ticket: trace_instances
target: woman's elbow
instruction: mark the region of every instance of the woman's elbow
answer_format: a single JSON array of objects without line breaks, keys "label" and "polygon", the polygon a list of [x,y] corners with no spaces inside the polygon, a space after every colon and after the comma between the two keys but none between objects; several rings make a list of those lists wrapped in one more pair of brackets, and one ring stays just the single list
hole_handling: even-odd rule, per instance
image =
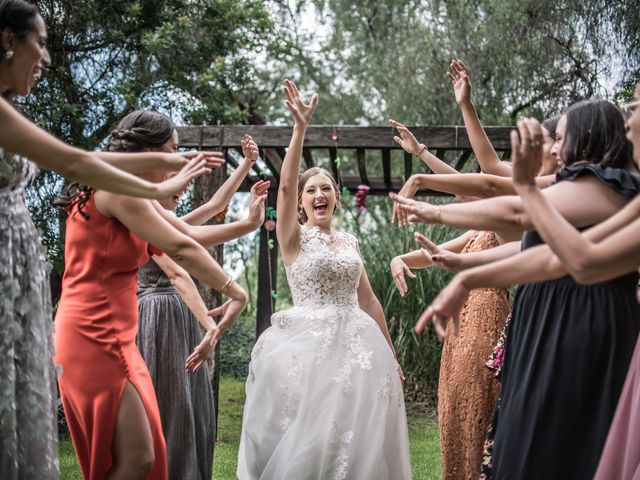
[{"label": "woman's elbow", "polygon": [[187,237],[172,242],[165,246],[162,250],[177,263],[182,265],[183,264],[194,258],[195,253],[198,248],[198,246],[195,241]]}]

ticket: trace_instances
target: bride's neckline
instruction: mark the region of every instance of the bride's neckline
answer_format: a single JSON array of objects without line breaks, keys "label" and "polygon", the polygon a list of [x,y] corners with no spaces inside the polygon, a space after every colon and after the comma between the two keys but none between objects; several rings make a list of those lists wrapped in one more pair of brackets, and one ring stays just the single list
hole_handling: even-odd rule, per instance
[{"label": "bride's neckline", "polygon": [[304,224],[304,228],[310,230],[315,230],[319,233],[330,238],[334,237],[338,232],[334,229],[332,227],[332,229],[328,231],[319,226],[315,225]]}]

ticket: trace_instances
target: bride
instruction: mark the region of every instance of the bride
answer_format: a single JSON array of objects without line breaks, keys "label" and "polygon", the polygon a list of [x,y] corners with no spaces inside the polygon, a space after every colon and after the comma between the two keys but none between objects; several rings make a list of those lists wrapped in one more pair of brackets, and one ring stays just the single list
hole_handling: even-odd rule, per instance
[{"label": "bride", "polygon": [[333,230],[332,218],[339,201],[339,189],[328,171],[315,167],[298,177],[305,132],[319,98],[315,93],[308,104],[303,103],[295,83],[285,80],[285,103],[294,118],[293,134],[282,167],[277,203],[277,234],[295,307],[272,315],[272,325],[259,338],[253,350],[249,369],[237,474],[240,479],[357,479],[402,480],[411,478],[407,426],[400,370],[395,358],[382,307],[373,292],[364,269],[356,238],[350,234]]}]

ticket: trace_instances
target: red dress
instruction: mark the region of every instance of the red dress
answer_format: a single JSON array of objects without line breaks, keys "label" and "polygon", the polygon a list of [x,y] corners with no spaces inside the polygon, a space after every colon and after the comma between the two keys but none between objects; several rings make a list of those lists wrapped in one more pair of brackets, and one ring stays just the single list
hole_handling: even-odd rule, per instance
[{"label": "red dress", "polygon": [[137,274],[139,267],[148,262],[152,253],[160,253],[113,218],[105,217],[96,209],[92,193],[81,210],[90,216],[85,220],[74,203],[66,223],[65,264],[62,293],[55,320],[56,364],[60,366],[59,385],[64,410],[84,479],[105,479],[113,463],[111,451],[120,400],[126,383],[130,382],[140,395],[146,410],[154,442],[155,462],[147,479],[167,479],[166,449],[156,397],[147,367],[135,343],[138,322],[137,287]]}]

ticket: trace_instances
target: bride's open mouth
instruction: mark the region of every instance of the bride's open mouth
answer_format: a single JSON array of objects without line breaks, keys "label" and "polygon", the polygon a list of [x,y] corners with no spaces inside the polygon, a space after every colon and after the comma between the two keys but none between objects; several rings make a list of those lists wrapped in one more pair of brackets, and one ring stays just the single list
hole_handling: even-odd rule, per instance
[{"label": "bride's open mouth", "polygon": [[319,202],[315,204],[314,205],[314,211],[319,214],[323,214],[326,213],[327,209],[327,203],[325,202]]}]

